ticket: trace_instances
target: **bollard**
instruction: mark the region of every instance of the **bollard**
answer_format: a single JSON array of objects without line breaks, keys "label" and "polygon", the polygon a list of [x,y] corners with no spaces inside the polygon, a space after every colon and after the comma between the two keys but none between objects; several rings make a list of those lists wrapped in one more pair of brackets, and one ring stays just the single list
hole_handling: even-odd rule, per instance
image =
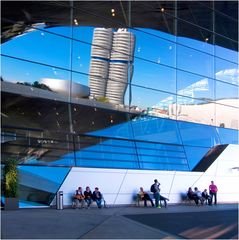
[{"label": "bollard", "polygon": [[63,208],[63,191],[58,191],[57,194],[57,208],[58,210],[62,210]]}]

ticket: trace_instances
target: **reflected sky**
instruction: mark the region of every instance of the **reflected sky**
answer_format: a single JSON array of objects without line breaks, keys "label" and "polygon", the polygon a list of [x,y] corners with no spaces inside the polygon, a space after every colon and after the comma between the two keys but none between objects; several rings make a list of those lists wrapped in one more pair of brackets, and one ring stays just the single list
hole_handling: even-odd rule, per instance
[{"label": "reflected sky", "polygon": [[[182,37],[178,37],[159,31],[147,29],[130,30],[135,34],[136,40],[134,66],[134,72],[132,82],[133,85],[131,89],[132,93],[131,105],[140,107],[142,109],[153,108],[157,107],[162,108],[168,108],[168,105],[174,103],[176,94],[192,98],[190,102],[196,104],[197,99],[215,100],[227,98],[238,98],[239,71],[236,63],[230,62],[221,58],[229,59],[233,60],[238,53],[228,49],[211,45],[210,43]],[[91,56],[91,46],[94,27],[73,27],[73,35],[74,41],[66,37],[59,37],[59,35],[68,36],[70,27],[55,27],[50,29],[51,33],[37,30],[21,35],[7,42],[2,45],[2,54],[32,61],[33,63],[25,62],[6,57],[2,57],[2,77],[4,81],[17,82],[29,82],[40,81],[44,78],[50,78],[72,80],[84,85],[88,85],[88,78]],[[130,102],[129,95],[130,91],[127,91],[125,97],[126,105]],[[215,58],[211,54],[214,47],[220,58]],[[139,86],[149,88],[149,90],[136,88]],[[215,85],[214,79],[220,80]],[[69,73],[71,69],[75,72],[73,74]],[[148,92],[147,97],[145,99],[145,92]],[[155,94],[151,89],[156,89]],[[36,64],[38,61],[41,65]],[[57,36],[52,33],[59,34]]]}]

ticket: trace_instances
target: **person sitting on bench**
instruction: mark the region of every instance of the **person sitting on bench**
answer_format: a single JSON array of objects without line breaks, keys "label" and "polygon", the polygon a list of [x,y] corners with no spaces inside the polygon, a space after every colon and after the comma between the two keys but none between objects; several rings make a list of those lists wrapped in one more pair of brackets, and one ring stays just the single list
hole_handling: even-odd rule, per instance
[{"label": "person sitting on bench", "polygon": [[75,208],[79,207],[80,204],[80,208],[83,208],[85,203],[84,198],[85,200],[85,197],[82,190],[82,187],[78,187],[78,188],[75,193],[73,197],[73,202],[74,200],[73,208]]},{"label": "person sitting on bench", "polygon": [[98,208],[99,208],[103,207],[101,206],[103,198],[101,192],[100,192],[98,187],[95,187],[95,191],[93,193],[93,197],[92,195],[93,201],[96,201]]},{"label": "person sitting on bench", "polygon": [[138,193],[138,200],[143,200],[144,202],[144,206],[147,207],[147,201],[148,199],[151,203],[152,207],[154,207],[154,204],[151,198],[148,193],[144,191],[143,187],[140,187],[140,191]]}]

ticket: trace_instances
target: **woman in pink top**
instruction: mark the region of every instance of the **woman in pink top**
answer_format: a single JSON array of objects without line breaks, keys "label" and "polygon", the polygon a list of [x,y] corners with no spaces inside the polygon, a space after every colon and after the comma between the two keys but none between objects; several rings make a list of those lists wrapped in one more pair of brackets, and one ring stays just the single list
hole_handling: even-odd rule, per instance
[{"label": "woman in pink top", "polygon": [[209,193],[211,196],[213,201],[213,196],[214,198],[214,204],[217,204],[217,191],[218,191],[217,187],[214,183],[214,181],[211,181],[211,185],[209,187]]}]

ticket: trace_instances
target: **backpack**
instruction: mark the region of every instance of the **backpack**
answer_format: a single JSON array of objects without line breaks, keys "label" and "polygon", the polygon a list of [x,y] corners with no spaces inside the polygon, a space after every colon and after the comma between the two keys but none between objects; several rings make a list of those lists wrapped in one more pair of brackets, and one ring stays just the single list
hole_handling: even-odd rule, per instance
[{"label": "backpack", "polygon": [[150,191],[154,193],[156,192],[154,184],[152,184],[150,188]]}]

